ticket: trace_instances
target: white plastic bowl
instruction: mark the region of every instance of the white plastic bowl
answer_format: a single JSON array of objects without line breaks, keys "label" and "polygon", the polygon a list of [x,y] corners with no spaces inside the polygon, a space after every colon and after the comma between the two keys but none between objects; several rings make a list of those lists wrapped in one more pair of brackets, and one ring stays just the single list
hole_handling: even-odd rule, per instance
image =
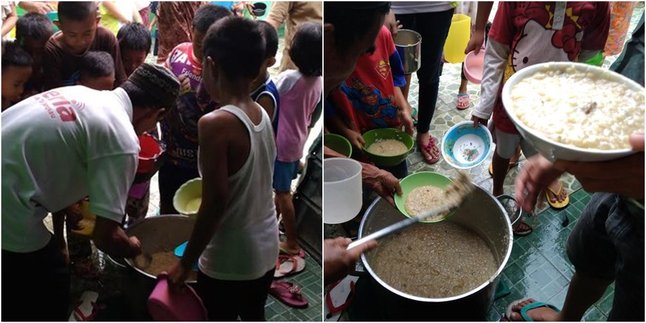
[{"label": "white plastic bowl", "polygon": [[502,93],[502,97],[503,103],[510,118],[523,138],[529,141],[540,154],[551,161],[560,160],[592,162],[611,160],[621,158],[636,153],[636,152],[630,149],[605,150],[597,149],[580,148],[575,146],[557,142],[546,137],[537,130],[532,129],[526,126],[516,115],[512,107],[511,92],[512,88],[522,80],[538,72],[549,70],[561,70],[570,67],[574,68],[578,71],[582,72],[598,74],[609,80],[620,82],[625,84],[631,89],[638,91],[644,91],[644,87],[633,81],[617,73],[598,67],[581,63],[565,62],[549,62],[534,65],[523,69],[510,77],[505,84]]}]

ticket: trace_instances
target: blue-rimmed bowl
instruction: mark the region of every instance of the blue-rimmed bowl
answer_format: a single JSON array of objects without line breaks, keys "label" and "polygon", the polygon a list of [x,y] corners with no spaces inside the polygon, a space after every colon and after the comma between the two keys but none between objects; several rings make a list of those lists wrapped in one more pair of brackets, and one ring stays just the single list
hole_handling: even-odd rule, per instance
[{"label": "blue-rimmed bowl", "polygon": [[445,134],[442,139],[441,146],[441,150],[444,160],[452,166],[458,169],[469,169],[480,165],[487,157],[492,147],[492,137],[490,132],[483,124],[474,129],[472,121],[465,121],[457,124],[450,128]]}]

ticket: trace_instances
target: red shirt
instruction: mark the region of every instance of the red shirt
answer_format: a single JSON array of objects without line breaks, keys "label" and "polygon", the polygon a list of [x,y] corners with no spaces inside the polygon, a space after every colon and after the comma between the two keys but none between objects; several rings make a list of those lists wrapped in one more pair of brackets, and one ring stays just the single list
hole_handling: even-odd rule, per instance
[{"label": "red shirt", "polygon": [[395,55],[396,49],[390,31],[383,26],[375,41],[375,51],[371,54],[365,54],[360,57],[352,74],[335,90],[328,97],[331,101],[336,111],[353,123],[350,127],[362,133],[375,128],[400,127],[400,123],[397,112],[399,107],[396,105],[394,92],[395,88],[395,83],[393,75],[393,69],[398,67],[391,67],[391,56]]}]

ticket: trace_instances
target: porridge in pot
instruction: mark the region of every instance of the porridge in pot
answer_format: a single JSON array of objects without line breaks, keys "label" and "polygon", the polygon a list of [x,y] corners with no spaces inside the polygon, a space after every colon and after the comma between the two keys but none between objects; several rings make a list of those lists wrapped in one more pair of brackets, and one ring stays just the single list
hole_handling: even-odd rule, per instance
[{"label": "porridge in pot", "polygon": [[624,149],[631,148],[628,139],[629,135],[637,131],[642,131],[644,126],[644,91],[635,91],[624,84],[593,72],[583,72],[570,67],[560,69],[540,71],[518,82],[511,90],[510,95],[512,106],[508,108],[528,127],[539,132],[544,136],[557,142],[582,148],[608,150]]},{"label": "porridge in pot", "polygon": [[429,298],[440,298],[456,296],[467,292],[479,286],[489,280],[495,273],[497,269],[497,263],[494,254],[488,244],[476,233],[460,225],[447,221],[435,224],[416,224],[407,230],[396,233],[382,240],[374,251],[370,258],[370,264],[376,275],[393,288],[411,295]]},{"label": "porridge in pot", "polygon": [[408,149],[405,144],[400,141],[393,139],[379,139],[365,149],[374,155],[387,156],[397,156],[406,153]]},{"label": "porridge in pot", "polygon": [[[151,254],[149,258],[142,254],[136,256],[133,260],[134,265],[138,268],[153,276],[158,276],[162,272],[167,271],[175,264],[179,262],[179,258],[175,256],[174,251],[162,251]],[[197,278],[197,274],[194,270],[189,273],[187,280],[190,281],[195,281]]]}]

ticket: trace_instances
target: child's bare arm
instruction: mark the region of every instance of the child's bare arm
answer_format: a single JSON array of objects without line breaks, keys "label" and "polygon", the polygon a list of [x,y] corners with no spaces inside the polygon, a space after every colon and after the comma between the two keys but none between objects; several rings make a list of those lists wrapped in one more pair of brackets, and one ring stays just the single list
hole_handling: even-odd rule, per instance
[{"label": "child's bare arm", "polygon": [[331,128],[336,130],[340,134],[344,137],[348,139],[353,146],[361,150],[365,142],[360,132],[352,129],[345,124],[341,118],[337,115],[327,116],[325,121],[331,125]]},{"label": "child's bare arm", "polygon": [[274,121],[275,101],[268,95],[265,94],[260,96],[256,102],[265,110],[272,121]]},{"label": "child's bare arm", "polygon": [[411,113],[412,115],[412,109],[406,98],[404,96],[402,91],[400,87],[395,87],[394,91],[395,97],[395,102],[399,108],[399,115],[400,121],[404,128],[407,133],[411,135],[413,134],[413,127],[414,127],[412,118]]},{"label": "child's bare arm", "polygon": [[1,33],[2,37],[3,37],[10,32],[13,27],[15,26],[18,19],[15,6],[14,4],[11,4],[11,8],[12,10],[4,20],[2,23]]},{"label": "child's bare arm", "polygon": [[226,208],[229,195],[228,178],[228,158],[226,154],[231,140],[230,130],[227,124],[225,113],[212,112],[201,118],[198,124],[199,144],[200,148],[199,155],[202,179],[202,202],[196,218],[196,222],[184,255],[181,261],[181,265],[185,269],[191,268],[211,239]]}]

